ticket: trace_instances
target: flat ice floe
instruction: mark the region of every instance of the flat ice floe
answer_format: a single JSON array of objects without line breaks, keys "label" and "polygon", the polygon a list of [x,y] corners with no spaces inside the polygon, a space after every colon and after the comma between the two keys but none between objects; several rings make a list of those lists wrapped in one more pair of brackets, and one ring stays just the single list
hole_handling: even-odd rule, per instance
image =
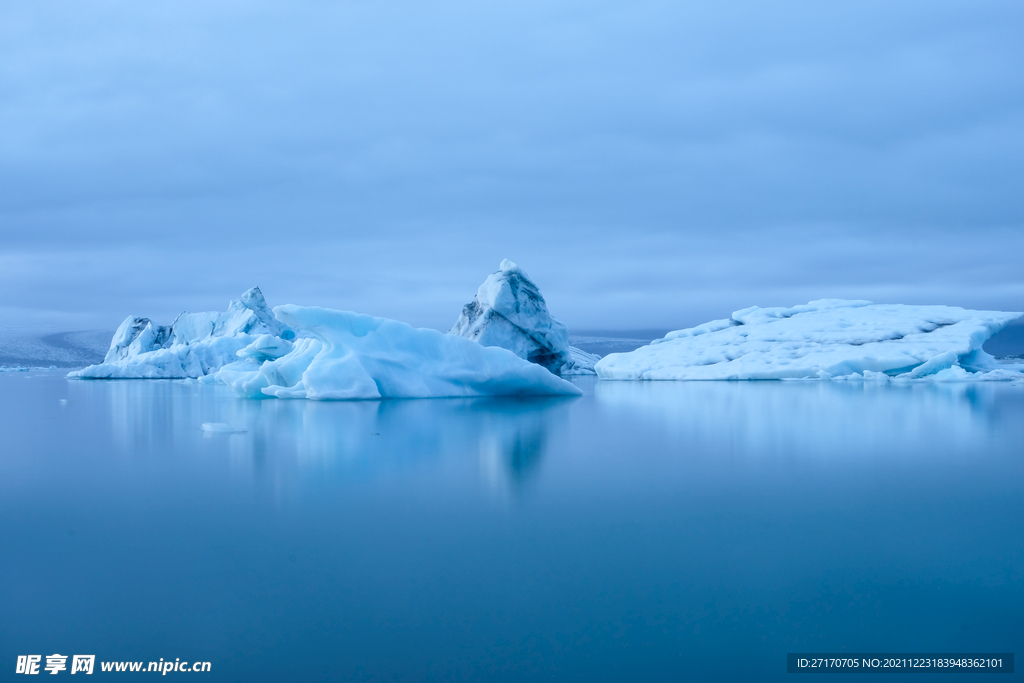
[{"label": "flat ice floe", "polygon": [[501,262],[498,271],[490,275],[479,288],[473,301],[465,305],[459,319],[448,333],[476,341],[483,346],[507,348],[521,358],[540,365],[557,374],[594,374],[593,366],[599,357],[569,346],[567,326],[549,314],[545,300],[537,286],[516,263],[506,259]]},{"label": "flat ice floe", "polygon": [[253,287],[236,300],[230,302],[226,312],[181,313],[170,326],[157,326],[148,318],[129,316],[116,331],[103,362],[69,373],[69,377],[101,379],[144,378],[198,378],[215,371],[227,364],[238,360],[236,353],[262,338],[265,347],[281,346],[295,337],[295,332],[275,319],[258,287]]},{"label": "flat ice floe", "polygon": [[945,306],[917,306],[825,299],[790,308],[746,308],[729,317],[671,333],[629,353],[609,354],[594,366],[599,378],[619,380],[716,380],[827,379],[899,381],[925,379],[942,381],[1021,379],[1024,365],[1003,365],[981,349],[984,342],[1003,327],[1023,314],[1014,312],[975,311]]},{"label": "flat ice floe", "polygon": [[297,340],[284,355],[265,357],[257,341],[236,355],[248,358],[225,366],[214,377],[230,386],[241,396],[252,398],[358,399],[536,395],[579,395],[579,388],[504,348],[488,347],[463,337],[427,329],[418,329],[397,321],[329,309],[288,305],[273,309],[278,320],[313,336]]}]

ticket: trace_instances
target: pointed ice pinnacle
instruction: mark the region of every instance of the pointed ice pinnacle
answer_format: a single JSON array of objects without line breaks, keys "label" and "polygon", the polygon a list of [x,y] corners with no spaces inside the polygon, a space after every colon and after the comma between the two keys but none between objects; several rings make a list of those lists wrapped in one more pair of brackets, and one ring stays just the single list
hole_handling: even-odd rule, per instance
[{"label": "pointed ice pinnacle", "polygon": [[545,301],[538,288],[525,272],[508,259],[501,261],[499,271],[490,275],[480,287],[474,300],[465,306],[459,319],[449,333],[474,340],[485,346],[496,346],[510,350],[520,357],[542,366],[557,375],[567,363],[573,363],[573,358],[568,341],[568,330],[565,325],[551,316],[547,309]]},{"label": "pointed ice pinnacle", "polygon": [[237,360],[236,352],[252,343],[259,335],[268,335],[285,340],[294,338],[295,332],[274,318],[259,288],[255,286],[230,303],[226,312],[180,313],[170,326],[156,326],[147,318],[129,316],[116,331],[103,363],[70,373],[72,377],[97,378],[167,378],[198,377],[218,369],[225,364]]}]

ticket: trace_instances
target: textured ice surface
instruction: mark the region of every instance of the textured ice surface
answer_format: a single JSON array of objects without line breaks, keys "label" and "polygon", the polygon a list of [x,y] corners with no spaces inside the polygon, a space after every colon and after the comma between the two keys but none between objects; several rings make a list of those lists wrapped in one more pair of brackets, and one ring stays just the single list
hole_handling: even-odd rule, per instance
[{"label": "textured ice surface", "polygon": [[610,354],[596,363],[597,374],[603,379],[688,380],[803,379],[907,380],[924,379],[946,381],[1020,378],[1020,366],[999,363],[981,347],[988,338],[1022,314],[1009,312],[977,311],[945,306],[881,305],[865,301],[821,300],[790,308],[748,308],[734,313],[730,318],[671,333],[630,353]]},{"label": "textured ice surface", "polygon": [[286,350],[287,340],[295,337],[295,332],[275,319],[258,287],[254,287],[230,303],[226,312],[181,313],[170,326],[157,326],[147,318],[129,316],[116,331],[103,362],[71,373],[69,377],[96,378],[197,378],[208,374],[238,359],[236,353],[258,341],[261,346],[252,352],[265,358]]},{"label": "textured ice surface", "polygon": [[561,367],[559,375],[591,375],[595,374],[594,365],[600,360],[601,356],[589,353],[575,347],[569,346],[570,360]]},{"label": "textured ice surface", "polygon": [[569,374],[583,374],[587,359],[581,356],[574,360],[568,341],[568,330],[565,325],[551,316],[547,309],[546,303],[538,288],[525,272],[514,263],[506,259],[502,261],[498,271],[490,275],[479,288],[475,299],[465,306],[458,320],[449,333],[479,342],[482,346],[507,348],[521,358],[540,365],[555,373],[560,373],[566,364],[570,364]]},{"label": "textured ice surface", "polygon": [[250,357],[226,366],[216,374],[216,379],[230,385],[239,395],[252,398],[362,399],[529,395],[579,395],[581,390],[536,364],[528,362],[507,349],[484,346],[466,338],[426,329],[418,329],[397,321],[329,309],[288,305],[276,307],[274,312],[279,320],[313,336],[296,341],[287,354],[260,362],[251,349],[244,349],[237,355]]}]

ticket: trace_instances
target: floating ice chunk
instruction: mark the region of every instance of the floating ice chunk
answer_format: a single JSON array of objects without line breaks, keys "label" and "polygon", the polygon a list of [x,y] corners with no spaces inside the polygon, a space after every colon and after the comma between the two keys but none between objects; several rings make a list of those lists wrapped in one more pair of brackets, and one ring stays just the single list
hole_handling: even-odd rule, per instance
[{"label": "floating ice chunk", "polygon": [[1022,314],[937,306],[879,305],[864,301],[822,300],[790,308],[750,308],[735,312],[732,317],[674,333],[629,353],[608,355],[594,366],[602,379],[703,380],[787,379],[792,378],[874,381],[909,381],[925,379],[944,381],[1011,379],[1016,369],[999,364],[980,347],[989,337]]},{"label": "floating ice chunk", "polygon": [[226,423],[202,423],[201,428],[203,432],[210,433],[224,433],[228,434],[245,433],[247,430],[243,428],[238,428]]},{"label": "floating ice chunk", "polygon": [[274,318],[258,287],[254,287],[232,302],[225,312],[181,313],[170,326],[157,326],[147,318],[129,316],[116,331],[103,363],[70,373],[68,377],[91,378],[197,378],[209,374],[238,359],[236,353],[251,346],[253,357],[271,358],[288,352],[289,339],[295,339],[295,332]]},{"label": "floating ice chunk", "polygon": [[465,305],[459,319],[448,333],[479,342],[482,346],[507,348],[521,358],[540,365],[555,373],[559,373],[562,367],[573,361],[568,341],[568,330],[565,325],[552,317],[538,288],[522,269],[507,259],[501,262],[498,272],[491,274],[480,287],[473,301]]},{"label": "floating ice chunk", "polygon": [[575,347],[569,346],[570,361],[564,364],[560,370],[559,374],[563,376],[570,375],[591,375],[595,374],[594,365],[600,360],[601,356],[585,352]]},{"label": "floating ice chunk", "polygon": [[864,370],[862,377],[865,382],[888,382],[892,379],[889,375],[883,372],[876,372],[869,370]]},{"label": "floating ice chunk", "polygon": [[297,340],[291,352],[279,358],[259,363],[251,359],[230,364],[218,372],[217,379],[231,386],[239,395],[252,398],[362,399],[518,395],[577,395],[581,393],[577,387],[555,376],[539,365],[527,362],[506,349],[483,346],[471,340],[430,330],[413,328],[405,323],[353,313],[320,308],[288,305],[275,307],[275,314],[282,322],[312,334],[314,338]]}]

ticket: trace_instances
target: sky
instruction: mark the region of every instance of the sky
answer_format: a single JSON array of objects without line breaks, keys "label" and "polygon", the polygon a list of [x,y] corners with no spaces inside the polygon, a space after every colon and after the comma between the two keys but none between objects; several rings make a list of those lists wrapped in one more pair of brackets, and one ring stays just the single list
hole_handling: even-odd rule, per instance
[{"label": "sky", "polygon": [[220,310],[250,286],[260,285],[270,304],[296,303],[352,310],[446,331],[501,259],[513,259],[537,282],[553,314],[574,329],[681,328],[752,306],[787,306],[830,297],[1024,311],[1024,2],[1008,1],[804,2],[402,1],[40,2],[0,4],[0,326],[58,330],[113,329],[130,313],[167,324],[182,310]]}]

